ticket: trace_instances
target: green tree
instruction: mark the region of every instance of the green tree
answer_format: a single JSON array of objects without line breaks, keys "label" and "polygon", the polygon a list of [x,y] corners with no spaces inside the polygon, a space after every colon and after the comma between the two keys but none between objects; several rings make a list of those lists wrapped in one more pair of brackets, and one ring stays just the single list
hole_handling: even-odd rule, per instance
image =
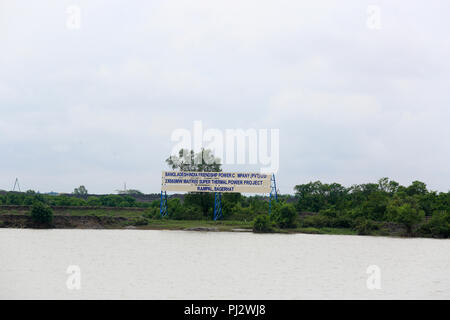
[{"label": "green tree", "polygon": [[412,235],[413,228],[415,225],[423,221],[425,215],[423,210],[420,209],[416,206],[409,203],[405,203],[401,204],[395,203],[390,204],[388,208],[388,216],[391,221],[403,224],[405,226],[408,235]]},{"label": "green tree", "polygon": [[427,193],[428,192],[425,183],[418,181],[413,181],[411,185],[406,188],[406,193],[411,196],[414,195],[423,195]]},{"label": "green tree", "polygon": [[[213,155],[212,151],[208,149],[203,149],[199,152],[195,154],[194,150],[180,149],[178,156],[173,155],[166,159],[166,163],[174,170],[201,172],[221,172],[221,160]],[[207,217],[212,210],[214,203],[214,195],[209,193],[199,192],[187,193],[184,200],[186,205],[192,205],[200,207],[204,216]]]},{"label": "green tree", "polygon": [[75,188],[73,193],[76,195],[80,196],[85,197],[88,195],[88,190],[84,187],[86,186],[81,185],[80,187],[76,188]]},{"label": "green tree", "polygon": [[433,214],[430,220],[422,226],[421,226],[420,230],[421,234],[427,235],[435,237],[446,238],[450,238],[450,211],[437,211],[433,213]]},{"label": "green tree", "polygon": [[325,207],[325,198],[323,192],[323,184],[319,181],[314,181],[316,182],[311,182],[307,184],[298,185],[294,187],[295,193],[298,200],[297,205],[298,210],[303,211],[308,211],[317,212]]},{"label": "green tree", "polygon": [[392,194],[396,192],[398,190],[399,184],[398,182],[392,180],[388,180],[390,179],[386,177],[379,179],[378,183],[380,191]]},{"label": "green tree", "polygon": [[297,207],[299,211],[307,211],[318,212],[323,209],[333,206],[341,206],[346,197],[348,190],[339,183],[323,184],[320,180],[306,184],[294,186],[294,189],[298,200]]},{"label": "green tree", "polygon": [[186,171],[203,172],[221,172],[221,162],[220,158],[216,158],[213,154],[211,150],[207,149],[203,149],[199,152],[195,154],[194,150],[180,149],[178,156],[173,155],[166,159],[166,163],[174,170]]},{"label": "green tree", "polygon": [[53,219],[53,212],[51,208],[41,202],[35,202],[32,207],[31,212],[31,217],[33,222],[35,223],[42,224],[46,224],[48,225],[52,223]]},{"label": "green tree", "polygon": [[188,192],[184,197],[184,204],[187,206],[195,206],[201,209],[201,211],[204,217],[205,217],[209,216],[213,209],[214,205],[214,195],[213,193],[201,192]]},{"label": "green tree", "polygon": [[367,196],[367,200],[364,201],[361,205],[362,212],[364,213],[365,217],[373,220],[380,221],[384,220],[387,207],[389,200],[388,195],[383,192],[373,192]]},{"label": "green tree", "polygon": [[274,211],[271,216],[271,219],[281,228],[290,228],[295,227],[295,221],[297,217],[297,213],[294,206],[291,204],[282,204],[274,206]]}]

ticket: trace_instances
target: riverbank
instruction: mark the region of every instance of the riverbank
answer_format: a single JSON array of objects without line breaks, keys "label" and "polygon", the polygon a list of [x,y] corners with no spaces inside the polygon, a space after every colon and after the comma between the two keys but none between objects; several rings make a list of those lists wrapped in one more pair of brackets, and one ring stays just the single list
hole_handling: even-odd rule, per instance
[{"label": "riverbank", "polygon": [[[57,229],[130,229],[153,230],[176,230],[199,231],[208,231],[247,232],[252,232],[253,221],[231,221],[227,220],[221,221],[189,220],[149,219],[144,220],[120,216],[97,216],[93,215],[79,216],[73,216],[55,215],[51,226],[44,226],[33,223],[29,214],[0,214],[0,228],[36,228],[40,229],[44,228]],[[289,229],[274,229],[273,233],[297,233],[320,234],[351,235],[355,235],[358,233],[350,229],[338,228],[293,228]]]},{"label": "riverbank", "polygon": [[232,231],[236,229],[239,231],[252,231],[252,222],[230,221],[217,221],[185,220],[148,219],[137,217],[111,216],[104,216],[90,215],[80,216],[74,215],[70,216],[62,215],[54,215],[52,225],[41,225],[34,223],[29,215],[23,214],[0,214],[0,228],[41,228],[64,229],[137,229],[160,230],[182,230],[205,231]]},{"label": "riverbank", "polygon": [[236,228],[239,231],[252,231],[252,221],[233,221],[187,220],[151,219],[144,217],[144,209],[134,208],[106,208],[72,207],[51,207],[54,213],[51,225],[40,225],[33,222],[29,213],[30,208],[26,206],[2,206],[0,209],[0,228],[43,228],[66,229],[119,229],[180,230],[217,231],[231,231]]},{"label": "riverbank", "polygon": [[[253,232],[253,220],[246,221],[234,220],[223,220],[219,221],[205,220],[152,219],[147,217],[144,209],[136,208],[77,207],[51,207],[54,213],[51,225],[39,225],[32,221],[29,206],[0,206],[0,228],[29,228],[74,229],[127,229],[150,230],[172,230],[245,232]],[[318,234],[349,235],[359,235],[358,231],[350,228],[318,227],[308,227],[302,226],[300,222],[295,228],[282,229],[278,228],[274,228],[271,232],[278,233],[295,233]],[[405,235],[405,230],[401,225],[392,223],[385,223],[383,226],[363,235],[400,237]]]},{"label": "riverbank", "polygon": [[[0,209],[0,228],[38,228],[67,229],[130,229],[153,230],[173,230],[206,231],[252,232],[253,224],[252,220],[247,221],[227,220],[218,221],[206,220],[183,220],[161,219],[150,219],[145,217],[145,211],[141,209],[131,208],[101,208],[79,207],[52,207],[54,213],[53,220],[51,225],[40,225],[33,222],[29,213],[30,208],[26,206],[2,206]],[[333,228],[295,227],[297,228],[283,229],[275,228],[272,232],[279,233],[297,233],[320,234],[351,235],[356,235],[357,232],[348,228]],[[392,233],[386,232],[380,235],[399,235]]]}]

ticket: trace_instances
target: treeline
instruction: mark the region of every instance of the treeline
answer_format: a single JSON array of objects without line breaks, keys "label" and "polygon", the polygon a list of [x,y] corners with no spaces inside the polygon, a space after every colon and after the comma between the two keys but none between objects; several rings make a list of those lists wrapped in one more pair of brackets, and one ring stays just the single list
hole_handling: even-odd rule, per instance
[{"label": "treeline", "polygon": [[51,195],[41,194],[30,190],[24,193],[14,192],[5,192],[4,194],[0,194],[0,205],[32,205],[36,202],[40,202],[50,206],[83,206],[126,207],[139,207],[146,208],[151,206],[151,203],[140,202],[131,196],[127,195],[110,195],[88,196]]},{"label": "treeline", "polygon": [[[410,186],[404,186],[387,178],[383,178],[376,182],[345,187],[337,183],[326,184],[319,181],[294,186],[295,196],[279,195],[278,202],[271,202],[272,213],[269,217],[269,201],[267,196],[245,196],[235,193],[223,193],[222,198],[223,219],[238,221],[254,221],[255,231],[264,232],[277,228],[284,229],[295,228],[312,229],[331,228],[351,230],[360,234],[378,234],[382,235],[399,234],[394,231],[400,227],[404,235],[450,238],[450,192],[439,192],[428,190],[425,183],[415,180]],[[161,219],[159,199],[152,202],[141,202],[129,195],[76,196],[60,195],[56,196],[39,194],[31,191],[25,193],[9,192],[0,194],[0,205],[31,205],[37,202],[50,206],[92,206],[115,207],[145,207],[144,219]],[[184,199],[172,198],[168,200],[168,215],[163,219],[190,220],[212,220],[214,208],[214,193],[189,193],[184,195]]]},{"label": "treeline", "polygon": [[427,190],[426,184],[419,181],[414,181],[409,187],[402,186],[398,183],[387,178],[382,178],[376,183],[370,183],[352,186],[347,188],[337,183],[328,184],[324,184],[319,181],[309,183],[295,186],[295,193],[298,200],[297,205],[298,210],[303,211],[321,212],[325,210],[344,211],[351,211],[351,216],[365,216],[370,219],[382,221],[387,217],[389,207],[407,204],[419,210],[422,210],[425,215],[430,216],[437,211],[441,211],[450,210],[450,192],[444,193],[439,193]]},{"label": "treeline", "polygon": [[300,212],[313,212],[318,213],[303,220],[305,226],[334,227],[353,227],[363,234],[368,234],[390,223],[397,223],[405,227],[407,234],[416,234],[425,236],[450,237],[450,192],[445,193],[428,190],[425,183],[416,180],[406,187],[401,185],[397,182],[383,177],[378,182],[351,186],[347,188],[337,183],[325,184],[318,181],[295,186],[296,202],[296,209]]},{"label": "treeline", "polygon": [[[359,234],[375,234],[388,235],[392,233],[392,229],[401,227],[406,235],[414,235],[450,238],[450,192],[437,192],[428,190],[425,183],[416,180],[410,186],[403,186],[398,183],[387,178],[382,178],[376,183],[363,184],[346,187],[336,183],[327,184],[317,181],[295,186],[295,196],[283,195],[279,197],[279,203],[272,203],[273,216],[268,217],[269,203],[267,197],[256,196],[246,197],[239,194],[223,194],[222,200],[223,218],[229,220],[255,220],[256,231],[271,231],[273,227],[284,228],[342,228],[354,230]],[[212,219],[214,204],[214,194],[202,194],[191,193],[186,195],[184,201],[177,199],[168,200],[168,219]],[[147,218],[160,219],[159,201],[154,201],[148,211]]]}]

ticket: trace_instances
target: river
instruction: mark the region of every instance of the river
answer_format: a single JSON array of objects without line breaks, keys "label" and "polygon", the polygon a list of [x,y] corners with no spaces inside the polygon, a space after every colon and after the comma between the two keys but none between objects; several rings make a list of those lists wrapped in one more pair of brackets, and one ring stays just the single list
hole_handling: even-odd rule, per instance
[{"label": "river", "polygon": [[62,230],[0,229],[0,299],[356,299],[450,299],[450,240],[389,238],[384,237],[289,234],[260,234],[233,232],[160,231],[138,230]]}]

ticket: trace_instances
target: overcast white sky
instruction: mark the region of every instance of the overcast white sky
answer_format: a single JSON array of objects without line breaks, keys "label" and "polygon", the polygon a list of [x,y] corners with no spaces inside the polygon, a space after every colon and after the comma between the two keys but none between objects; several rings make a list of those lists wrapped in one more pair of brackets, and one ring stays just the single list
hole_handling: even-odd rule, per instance
[{"label": "overcast white sky", "polygon": [[[83,183],[91,193],[109,193],[126,185],[144,192],[160,192],[160,171],[167,168],[164,163],[174,144],[170,139],[172,131],[178,128],[192,129],[194,120],[202,120],[204,128],[269,128],[280,128],[280,168],[277,178],[281,193],[292,193],[294,185],[311,181],[338,182],[347,185],[376,181],[385,175],[405,185],[419,179],[435,190],[448,191],[450,178],[450,35],[450,1],[340,1],[256,0],[76,1],[44,0],[36,1],[0,0],[0,189],[11,190],[17,176],[23,190],[70,192]],[[69,29],[66,25],[68,5],[81,7],[81,29]],[[367,28],[368,4],[380,7],[381,30]],[[241,171],[239,166],[224,166],[224,170]]]}]

